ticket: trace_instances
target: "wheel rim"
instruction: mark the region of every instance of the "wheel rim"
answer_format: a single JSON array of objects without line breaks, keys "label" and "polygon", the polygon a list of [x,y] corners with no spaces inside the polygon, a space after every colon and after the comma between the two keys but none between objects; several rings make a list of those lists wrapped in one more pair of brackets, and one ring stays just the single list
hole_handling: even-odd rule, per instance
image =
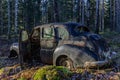
[{"label": "wheel rim", "polygon": [[71,60],[67,58],[62,58],[61,60],[60,58],[59,65],[59,66],[63,66],[69,68],[67,69],[72,69],[73,67],[73,65],[72,60]]}]

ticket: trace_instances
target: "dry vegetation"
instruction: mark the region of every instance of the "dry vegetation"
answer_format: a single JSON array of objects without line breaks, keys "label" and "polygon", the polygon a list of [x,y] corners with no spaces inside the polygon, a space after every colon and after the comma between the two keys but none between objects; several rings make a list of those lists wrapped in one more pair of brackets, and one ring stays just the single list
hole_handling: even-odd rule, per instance
[{"label": "dry vegetation", "polygon": [[119,72],[115,72],[111,69],[99,70],[100,69],[95,70],[91,69],[78,69],[75,71],[71,71],[63,67],[59,66],[58,67],[54,66],[48,66],[36,67],[28,69],[23,70],[19,72],[19,70],[16,74],[16,70],[14,70],[18,67],[20,66],[17,66],[16,68],[14,67],[7,67],[3,69],[3,67],[0,71],[0,80],[120,80],[120,74]]},{"label": "dry vegetation", "polygon": [[[60,66],[61,67],[51,66],[43,66],[43,65],[30,68],[26,68],[23,70],[22,71],[20,67],[19,64],[15,63],[11,66],[10,64],[14,62],[11,60],[9,60],[13,62],[9,62],[6,58],[4,61],[4,58],[0,58],[0,80],[120,80],[120,56],[119,58],[120,54],[120,34],[114,33],[112,33],[112,38],[111,36],[108,35],[111,34],[111,33],[108,33],[103,36],[106,37],[107,42],[110,44],[112,51],[114,51],[118,53],[116,57],[115,55],[114,61],[118,64],[114,66],[115,67],[104,69],[77,69],[73,71],[71,71],[65,68]],[[5,51],[4,51],[4,47],[8,50],[9,49],[7,49],[9,45],[5,46],[4,45],[0,50],[2,51],[3,49],[3,52],[7,52]],[[8,65],[6,64],[9,63]],[[3,54],[2,55],[3,57]],[[5,61],[7,62],[4,62]]]}]

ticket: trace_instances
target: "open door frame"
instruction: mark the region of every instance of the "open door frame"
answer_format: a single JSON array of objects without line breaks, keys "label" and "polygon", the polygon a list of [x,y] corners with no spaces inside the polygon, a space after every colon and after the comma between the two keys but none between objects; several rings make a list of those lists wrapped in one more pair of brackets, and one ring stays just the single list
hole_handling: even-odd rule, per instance
[{"label": "open door frame", "polygon": [[27,50],[29,50],[28,47],[30,41],[29,40],[29,35],[27,31],[23,29],[21,31],[20,29],[19,38],[19,59],[20,65],[23,70],[24,66],[24,61],[25,55],[27,55],[29,51]]}]

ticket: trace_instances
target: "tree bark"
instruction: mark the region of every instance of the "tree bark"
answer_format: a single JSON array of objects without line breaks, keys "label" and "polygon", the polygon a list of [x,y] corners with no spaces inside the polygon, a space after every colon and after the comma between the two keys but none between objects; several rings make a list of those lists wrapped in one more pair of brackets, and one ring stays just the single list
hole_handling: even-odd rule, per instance
[{"label": "tree bark", "polygon": [[15,32],[17,35],[18,31],[18,29],[17,31],[18,27],[18,0],[15,0]]},{"label": "tree bark", "polygon": [[120,0],[116,0],[116,31],[119,32],[120,32]]},{"label": "tree bark", "polygon": [[113,25],[113,21],[112,18],[113,20],[112,13],[112,9],[113,11],[112,4],[112,0],[110,0],[110,30],[113,31],[113,27],[112,23]]},{"label": "tree bark", "polygon": [[89,27],[90,23],[90,0],[87,0],[87,27]]},{"label": "tree bark", "polygon": [[115,30],[116,26],[116,8],[115,10],[116,6],[116,0],[113,0],[113,30]]},{"label": "tree bark", "polygon": [[8,15],[8,40],[10,37],[10,29],[11,25],[10,20],[10,0],[7,0],[7,4],[8,8],[7,7]]},{"label": "tree bark", "polygon": [[84,12],[85,14],[84,9],[84,3],[85,5],[84,0],[82,0],[82,13],[81,11],[82,15],[82,19],[81,23],[84,24],[84,14],[85,16]]},{"label": "tree bark", "polygon": [[0,0],[0,35],[4,34],[3,33],[3,26],[4,28],[3,23],[3,9],[2,4],[2,0]]},{"label": "tree bark", "polygon": [[100,28],[101,26],[101,31],[105,30],[104,29],[104,0],[102,0],[101,5],[101,23]]},{"label": "tree bark", "polygon": [[95,28],[96,28],[95,33],[99,34],[99,8],[100,0],[96,0],[96,19],[95,23],[96,21]]},{"label": "tree bark", "polygon": [[59,22],[60,21],[59,16],[58,3],[58,1],[56,0],[52,1],[54,2],[54,20],[55,22]]},{"label": "tree bark", "polygon": [[77,22],[80,22],[80,0],[77,0]]}]

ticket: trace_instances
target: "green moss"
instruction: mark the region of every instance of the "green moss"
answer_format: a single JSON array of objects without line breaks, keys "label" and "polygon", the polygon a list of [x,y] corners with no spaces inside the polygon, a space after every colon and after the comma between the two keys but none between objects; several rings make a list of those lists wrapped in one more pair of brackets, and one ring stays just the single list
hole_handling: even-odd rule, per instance
[{"label": "green moss", "polygon": [[67,69],[67,68],[59,66],[46,66],[44,67],[43,67],[37,70],[34,76],[33,75],[33,80],[55,80],[68,79],[71,73],[72,72]]},{"label": "green moss", "polygon": [[0,75],[3,74],[4,70],[4,68],[1,68],[0,71]]},{"label": "green moss", "polygon": [[16,79],[19,80],[28,80],[24,78],[19,78],[21,79]]}]

